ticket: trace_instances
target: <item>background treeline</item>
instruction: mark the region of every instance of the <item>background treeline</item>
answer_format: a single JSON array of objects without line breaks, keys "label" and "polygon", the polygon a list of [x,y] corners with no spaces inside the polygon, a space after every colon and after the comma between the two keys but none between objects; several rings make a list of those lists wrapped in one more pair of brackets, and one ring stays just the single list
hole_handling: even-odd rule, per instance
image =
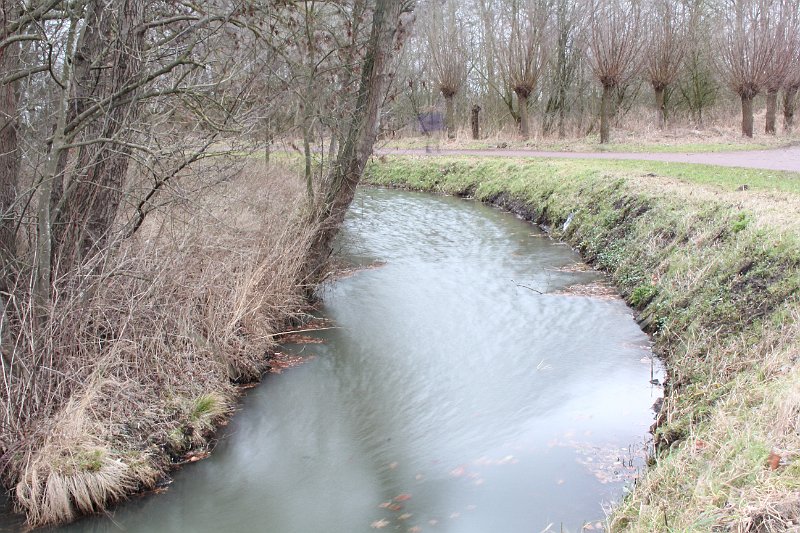
[{"label": "background treeline", "polygon": [[612,126],[626,121],[634,127],[658,130],[673,124],[696,127],[740,114],[742,134],[752,138],[754,107],[766,106],[765,132],[773,134],[781,128],[791,131],[800,76],[800,4],[795,0],[435,0],[420,8],[416,32],[405,48],[398,72],[398,91],[393,100],[386,134],[423,128],[415,124],[417,116],[436,111],[443,113],[445,127],[451,137],[460,129],[470,129],[472,114],[480,107],[480,137],[500,134],[560,138],[599,134],[602,142],[609,141]]}]

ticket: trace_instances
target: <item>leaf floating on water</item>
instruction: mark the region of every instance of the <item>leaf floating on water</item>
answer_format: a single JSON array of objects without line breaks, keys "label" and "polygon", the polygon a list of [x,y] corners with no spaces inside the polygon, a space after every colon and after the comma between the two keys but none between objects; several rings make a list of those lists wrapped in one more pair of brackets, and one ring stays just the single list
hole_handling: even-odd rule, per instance
[{"label": "leaf floating on water", "polygon": [[385,519],[379,519],[381,520],[374,521],[369,525],[374,529],[380,529],[390,525],[389,521]]},{"label": "leaf floating on water", "polygon": [[450,475],[454,477],[459,477],[463,476],[466,472],[466,470],[464,466],[460,466],[450,471]]},{"label": "leaf floating on water", "polygon": [[394,498],[394,501],[399,502],[401,502],[406,501],[411,499],[411,494],[407,493],[402,493],[400,494]]}]

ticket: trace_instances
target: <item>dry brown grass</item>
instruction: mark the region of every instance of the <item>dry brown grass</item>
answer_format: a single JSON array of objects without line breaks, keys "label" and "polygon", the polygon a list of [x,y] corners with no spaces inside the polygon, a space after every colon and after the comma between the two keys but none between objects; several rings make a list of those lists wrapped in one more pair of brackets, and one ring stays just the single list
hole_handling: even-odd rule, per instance
[{"label": "dry brown grass", "polygon": [[0,435],[5,483],[14,487],[16,508],[27,515],[29,526],[70,521],[79,514],[95,512],[137,490],[153,486],[174,456],[207,444],[217,421],[229,413],[235,394],[233,383],[257,380],[267,366],[267,352],[273,344],[272,336],[304,307],[302,273],[312,231],[302,221],[303,191],[300,180],[284,168],[265,169],[260,163],[250,162],[226,179],[186,176],[182,188],[173,190],[170,204],[149,218],[139,232],[56,283],[57,291],[43,329],[31,327],[24,302],[14,301],[22,321],[6,354],[21,360],[41,363],[20,374],[3,373]]}]

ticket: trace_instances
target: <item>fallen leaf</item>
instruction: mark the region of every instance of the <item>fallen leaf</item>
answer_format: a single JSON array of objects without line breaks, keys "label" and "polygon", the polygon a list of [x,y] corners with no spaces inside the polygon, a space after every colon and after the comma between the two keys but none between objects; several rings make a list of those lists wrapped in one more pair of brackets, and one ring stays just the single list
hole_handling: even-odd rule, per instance
[{"label": "fallen leaf", "polygon": [[459,477],[464,475],[466,471],[466,470],[463,466],[459,466],[451,471],[450,475],[454,477]]},{"label": "fallen leaf", "polygon": [[768,459],[768,463],[770,470],[776,470],[780,464],[781,456],[773,451],[769,453]]}]

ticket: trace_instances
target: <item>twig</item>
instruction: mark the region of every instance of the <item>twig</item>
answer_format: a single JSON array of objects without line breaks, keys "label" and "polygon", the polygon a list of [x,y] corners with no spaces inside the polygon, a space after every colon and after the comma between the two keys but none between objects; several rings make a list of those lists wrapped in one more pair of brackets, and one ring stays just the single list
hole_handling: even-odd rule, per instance
[{"label": "twig", "polygon": [[518,283],[514,280],[513,279],[511,280],[516,286],[521,287],[530,290],[538,294],[543,295],[544,293],[538,290],[523,284]]},{"label": "twig", "polygon": [[339,329],[339,327],[328,327],[324,328],[315,328],[299,330],[295,330],[276,333],[267,336],[271,337],[275,337],[280,336],[297,333],[302,333],[319,331],[323,331],[335,329]]}]

